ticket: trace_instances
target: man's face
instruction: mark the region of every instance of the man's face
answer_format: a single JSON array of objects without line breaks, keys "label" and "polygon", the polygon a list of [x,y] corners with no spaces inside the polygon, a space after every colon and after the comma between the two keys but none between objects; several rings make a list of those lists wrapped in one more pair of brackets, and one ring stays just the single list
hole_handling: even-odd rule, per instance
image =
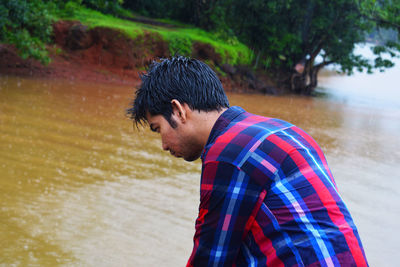
[{"label": "man's face", "polygon": [[172,155],[179,158],[181,157],[188,161],[193,161],[199,158],[203,150],[203,146],[197,142],[196,142],[194,137],[187,125],[181,122],[178,116],[172,113],[171,119],[175,121],[177,127],[173,128],[167,120],[161,115],[155,115],[153,116],[148,113],[146,117],[149,124],[151,130],[160,134],[162,143],[163,150],[169,151]]}]

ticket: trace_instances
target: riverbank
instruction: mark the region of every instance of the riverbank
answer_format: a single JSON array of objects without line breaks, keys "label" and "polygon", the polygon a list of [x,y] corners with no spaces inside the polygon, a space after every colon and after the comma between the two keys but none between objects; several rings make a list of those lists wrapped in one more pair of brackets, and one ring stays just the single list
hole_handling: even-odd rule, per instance
[{"label": "riverbank", "polygon": [[[89,27],[78,21],[60,20],[53,24],[53,43],[48,45],[51,61],[49,65],[45,66],[32,59],[25,60],[18,56],[16,49],[9,45],[0,44],[0,75],[14,75],[26,77],[36,77],[54,79],[64,79],[103,83],[136,85],[140,83],[139,73],[143,72],[153,59],[169,57],[171,53],[171,43],[167,42],[160,33],[148,31],[138,35],[133,38],[116,29],[101,26]],[[249,66],[241,65],[232,66],[224,62],[221,56],[211,44],[194,41],[191,47],[191,56],[205,62],[215,70],[227,91],[252,93],[277,94],[283,93],[264,72],[255,73]]]},{"label": "riverbank", "polygon": [[0,75],[8,75],[26,77],[73,80],[101,83],[124,85],[125,84],[137,85],[139,81],[139,77],[136,71],[124,71],[110,66],[98,65],[94,65],[89,62],[84,62],[82,65],[82,61],[74,58],[72,54],[63,51],[61,54],[52,54],[51,57],[52,62],[47,66],[45,66],[36,61],[31,59],[25,60],[19,57],[13,47],[6,45],[0,45]]}]

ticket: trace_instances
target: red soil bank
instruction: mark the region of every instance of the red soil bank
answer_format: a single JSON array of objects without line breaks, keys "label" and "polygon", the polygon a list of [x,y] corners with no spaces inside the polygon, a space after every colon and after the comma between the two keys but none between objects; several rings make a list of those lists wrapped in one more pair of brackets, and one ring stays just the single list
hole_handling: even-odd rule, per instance
[{"label": "red soil bank", "polygon": [[[170,56],[168,45],[158,33],[146,33],[134,39],[129,38],[117,30],[100,27],[89,29],[77,21],[59,21],[53,25],[53,38],[54,44],[48,47],[52,61],[47,67],[32,59],[24,60],[18,56],[15,49],[9,45],[0,45],[0,75],[35,76],[33,77],[70,79],[94,82],[137,85],[140,81],[139,75],[152,60]],[[246,67],[234,67],[221,63],[221,58],[209,44],[194,42],[192,49],[192,57],[207,61],[212,67],[218,66],[227,74],[220,77],[226,90],[269,93],[275,93],[274,87],[267,85],[271,83],[255,75]]]}]

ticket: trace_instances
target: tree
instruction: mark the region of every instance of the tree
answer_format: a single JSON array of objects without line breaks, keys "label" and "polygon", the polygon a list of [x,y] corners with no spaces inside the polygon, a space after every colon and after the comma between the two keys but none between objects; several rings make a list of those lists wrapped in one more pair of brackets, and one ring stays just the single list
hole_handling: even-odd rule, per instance
[{"label": "tree", "polygon": [[[359,2],[359,9],[364,18],[375,23],[376,32],[378,33],[378,36],[384,36],[378,44],[374,47],[373,51],[375,55],[380,55],[384,53],[390,54],[391,57],[394,57],[400,49],[399,35],[400,29],[400,0],[365,0]],[[382,68],[393,65],[390,60],[384,59],[377,57],[375,61],[375,66],[378,68]],[[390,36],[388,36],[387,32],[391,32]],[[381,32],[385,32],[382,35]]]},{"label": "tree", "polygon": [[[374,51],[376,57],[373,63],[359,55],[354,54],[355,44],[365,42],[365,34],[374,30],[377,25],[391,27],[396,19],[398,20],[399,5],[395,6],[387,4],[400,0],[384,0],[376,4],[370,0],[370,7],[355,0],[335,0],[331,1],[315,0],[298,1],[292,0],[271,0],[267,1],[257,0],[236,0],[233,6],[234,10],[233,16],[238,22],[231,24],[241,40],[247,43],[253,48],[267,70],[275,74],[275,78],[281,86],[289,88],[296,93],[309,94],[317,87],[317,77],[320,70],[327,65],[334,64],[338,65],[343,73],[351,74],[355,68],[360,71],[366,69],[369,73],[375,68],[381,69],[393,66],[391,61],[382,57],[386,53],[392,56],[396,56],[399,50],[395,43],[388,43],[379,46],[375,46]],[[385,24],[377,21],[385,17]],[[317,61],[317,56],[321,57],[322,61]],[[375,8],[373,14],[371,5]]]},{"label": "tree", "polygon": [[51,10],[56,7],[51,3],[35,0],[30,1],[24,0],[0,0],[0,41],[6,43],[15,45],[21,57],[25,59],[31,56],[45,64],[49,63],[50,59],[47,51],[45,47],[46,43],[50,42],[52,30],[51,24],[52,22]]},{"label": "tree", "polygon": [[75,0],[77,4],[82,4],[88,7],[99,11],[106,14],[112,14],[117,16],[121,14],[122,12],[122,6],[121,6],[124,2],[124,0]]},{"label": "tree", "polygon": [[123,2],[123,7],[129,9],[135,13],[143,14],[141,15],[157,18],[167,18],[179,20],[185,22],[190,22],[191,10],[183,10],[184,4],[185,6],[185,1],[177,0],[128,0]]},{"label": "tree", "polygon": [[15,46],[19,55],[24,59],[30,58],[34,58],[45,64],[49,63],[50,59],[46,45],[51,42],[52,32],[52,24],[55,19],[57,13],[70,7],[82,5],[98,10],[104,13],[118,14],[121,12],[123,0],[73,0],[69,1],[59,0],[0,0],[0,42],[11,44]]}]

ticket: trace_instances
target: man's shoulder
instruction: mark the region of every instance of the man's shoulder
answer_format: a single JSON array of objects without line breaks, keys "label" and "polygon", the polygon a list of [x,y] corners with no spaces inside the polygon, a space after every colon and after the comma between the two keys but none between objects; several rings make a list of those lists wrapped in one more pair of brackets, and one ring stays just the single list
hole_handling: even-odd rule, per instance
[{"label": "man's shoulder", "polygon": [[224,130],[216,137],[214,142],[207,147],[207,154],[204,162],[211,161],[223,161],[240,167],[240,163],[248,154],[252,152],[270,135],[293,126],[293,125],[285,121],[279,119],[260,116],[245,112],[230,122]]},{"label": "man's shoulder", "polygon": [[294,126],[294,125],[286,121],[276,118],[266,117],[245,112],[232,121],[220,134],[215,140],[214,145],[218,143],[222,143],[228,145],[232,144],[242,146],[240,147],[245,148],[248,143],[255,139],[260,140],[267,137],[269,135],[283,130]]}]

